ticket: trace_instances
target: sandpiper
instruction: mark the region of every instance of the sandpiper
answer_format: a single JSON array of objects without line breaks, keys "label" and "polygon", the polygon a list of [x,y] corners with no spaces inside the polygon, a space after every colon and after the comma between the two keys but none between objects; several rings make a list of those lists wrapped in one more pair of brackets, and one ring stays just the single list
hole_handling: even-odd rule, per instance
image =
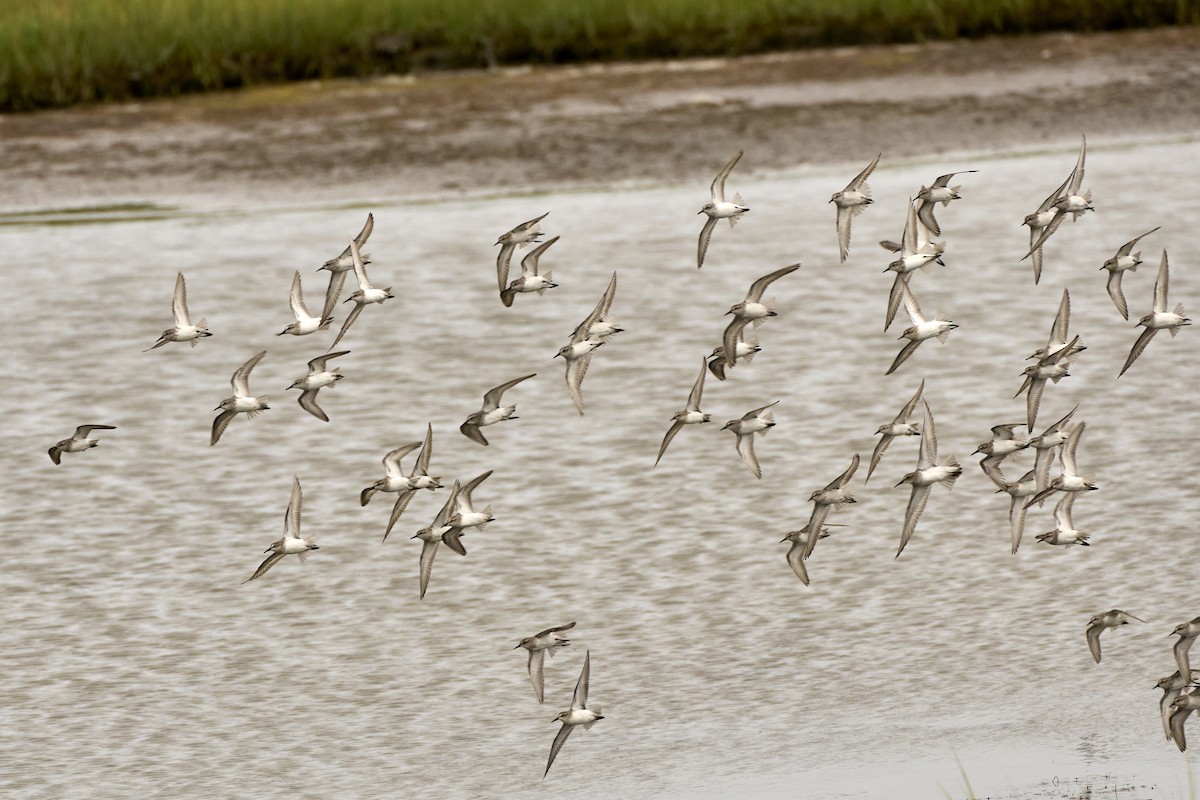
[{"label": "sandpiper", "polygon": [[146,350],[154,350],[170,342],[179,342],[188,341],[194,349],[199,338],[211,336],[206,319],[202,318],[195,326],[191,323],[188,309],[185,280],[182,272],[178,272],[173,297],[172,305],[174,321],[174,326],[164,331],[156,343]]},{"label": "sandpiper", "polygon": [[215,446],[229,424],[238,413],[245,413],[252,420],[260,411],[269,409],[266,396],[255,396],[251,395],[248,383],[251,371],[266,354],[265,350],[254,355],[233,373],[231,383],[234,394],[221,402],[215,410],[222,410],[214,420],[210,438],[210,446]]},{"label": "sandpiper", "polygon": [[81,452],[98,446],[99,441],[90,438],[91,432],[97,430],[113,430],[116,426],[92,424],[92,425],[79,425],[71,437],[58,442],[48,450],[49,457],[55,465],[59,465],[61,461],[61,453],[68,453]]},{"label": "sandpiper", "polygon": [[697,266],[699,270],[702,266],[714,228],[720,219],[728,219],[731,228],[735,226],[741,216],[750,209],[743,205],[743,200],[740,194],[735,194],[732,202],[725,202],[725,183],[729,175],[742,156],[744,151],[739,151],[735,157],[722,168],[711,185],[711,199],[697,214],[706,214],[708,218],[699,236]]}]

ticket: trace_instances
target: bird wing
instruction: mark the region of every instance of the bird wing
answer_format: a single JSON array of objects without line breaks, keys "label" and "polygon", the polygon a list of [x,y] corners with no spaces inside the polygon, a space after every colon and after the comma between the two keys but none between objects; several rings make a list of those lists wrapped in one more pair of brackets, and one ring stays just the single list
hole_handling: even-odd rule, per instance
[{"label": "bird wing", "polygon": [[188,309],[185,279],[182,272],[178,272],[173,297],[173,301],[172,305],[174,321],[176,327],[190,327],[191,323]]},{"label": "bird wing", "polygon": [[888,371],[882,374],[890,375],[897,370],[903,362],[908,361],[908,357],[917,352],[918,345],[922,343],[923,339],[916,339],[905,344],[896,355],[895,359],[892,362],[892,366],[888,367]]},{"label": "bird wing", "polygon": [[913,485],[912,491],[907,508],[900,545],[897,554],[897,558],[903,550],[914,533],[920,517],[924,510],[932,487]]},{"label": "bird wing", "polygon": [[488,442],[478,426],[471,424],[468,420],[460,425],[459,429],[462,434],[468,438],[484,446],[488,446]]},{"label": "bird wing", "polygon": [[916,213],[919,220],[930,233],[935,236],[941,236],[940,226],[937,222],[934,216],[935,203],[928,200],[918,199],[918,203]]},{"label": "bird wing", "polygon": [[919,237],[919,222],[916,212],[916,208],[911,196],[908,202],[908,209],[901,242],[902,248],[901,253],[903,257],[911,256],[917,252],[920,246]]},{"label": "bird wing", "polygon": [[1154,294],[1154,304],[1153,311],[1157,313],[1166,313],[1168,309],[1168,285],[1169,279],[1167,250],[1164,249],[1162,253],[1159,270],[1155,285]]},{"label": "bird wing", "polygon": [[348,354],[351,351],[339,351],[334,353],[327,353],[316,357],[308,362],[308,367],[310,374],[322,372],[326,371],[327,367],[327,362],[335,358]]},{"label": "bird wing", "polygon": [[332,271],[330,274],[330,280],[327,288],[325,300],[322,311],[322,322],[326,319],[331,319],[331,314],[339,301],[346,277],[346,271]]},{"label": "bird wing", "polygon": [[816,542],[820,537],[819,533],[814,536],[813,531],[821,531],[830,512],[831,506],[826,504],[818,504],[814,503],[814,507],[807,525],[805,529],[809,532],[803,548],[802,559],[807,560],[815,548]]},{"label": "bird wing", "polygon": [[585,653],[585,660],[573,695],[571,709],[586,709],[589,689],[590,669],[590,650]]},{"label": "bird wing", "polygon": [[1123,292],[1121,283],[1122,279],[1123,271],[1119,270],[1110,272],[1107,281],[1107,291],[1115,306],[1125,319],[1128,320],[1128,311],[1127,302]]},{"label": "bird wing", "polygon": [[539,703],[544,702],[544,672],[545,650],[531,650],[529,653],[528,668],[528,672],[534,691]]},{"label": "bird wing", "polygon": [[701,269],[711,238],[712,234],[719,220],[715,217],[708,217],[699,235],[697,255],[697,267]]},{"label": "bird wing", "polygon": [[799,262],[779,269],[761,277],[753,282],[748,293],[745,298],[747,302],[760,303],[763,295],[763,294],[770,284],[782,277],[791,273],[797,270],[802,266]]},{"label": "bird wing", "polygon": [[[354,240],[358,247],[361,248],[365,245],[373,230],[374,222],[373,213],[369,213],[367,219],[359,233]],[[327,262],[326,266],[351,256],[351,250],[348,245],[337,258]]]},{"label": "bird wing", "polygon": [[1070,183],[1069,194],[1074,195],[1079,194],[1083,181],[1085,169],[1086,145],[1086,136],[1083,136],[1080,150],[1075,167],[1070,178]]},{"label": "bird wing", "polygon": [[899,308],[903,295],[903,291],[907,288],[908,278],[908,273],[898,272],[897,273],[889,294],[889,298],[885,318],[885,331],[890,327]]},{"label": "bird wing", "polygon": [[227,410],[217,416],[214,420],[210,437],[210,446],[215,446],[233,418],[237,415],[237,411]]},{"label": "bird wing", "polygon": [[937,458],[937,441],[932,412],[927,402],[922,401],[923,409],[923,423],[919,453],[918,469],[925,469],[935,466]]},{"label": "bird wing", "polygon": [[[1029,257],[1041,249],[1047,240],[1058,230],[1067,215],[1063,213],[1058,213],[1048,225],[1043,228],[1040,234],[1027,253],[1021,260]],[[1038,275],[1040,278],[1040,270],[1038,270]]]},{"label": "bird wing", "polygon": [[301,279],[299,271],[295,271],[289,297],[289,302],[292,313],[298,321],[311,315],[308,311],[303,298]]},{"label": "bird wing", "polygon": [[551,633],[559,632],[571,629],[575,627],[576,623],[577,622],[573,621],[558,627],[553,627],[542,631],[536,634],[535,638],[542,638]]},{"label": "bird wing", "polygon": [[539,275],[538,268],[538,262],[542,254],[551,246],[560,239],[558,235],[541,244],[533,250],[522,259],[521,266],[523,275],[531,276],[535,276]]},{"label": "bird wing", "polygon": [[566,367],[565,376],[571,397],[578,412],[582,417],[584,413],[581,387],[593,354],[589,353],[573,361],[568,362]]},{"label": "bird wing", "polygon": [[463,486],[459,492],[457,500],[460,511],[472,512],[474,510],[472,504],[472,492],[485,480],[493,473],[493,470],[488,470],[473,479]]},{"label": "bird wing", "polygon": [[337,345],[362,312],[365,305],[362,303],[357,303],[348,315],[343,325],[335,339],[330,346],[330,350]]},{"label": "bird wing", "polygon": [[723,337],[724,359],[727,364],[731,366],[736,366],[736,359],[737,341],[742,337],[745,326],[751,321],[743,317],[734,317],[729,324],[724,332]]},{"label": "bird wing", "polygon": [[905,308],[906,312],[914,325],[921,325],[927,322],[927,320],[923,313],[915,296],[911,291],[906,281],[901,287],[901,298]]},{"label": "bird wing", "polygon": [[762,407],[752,410],[741,417],[744,420],[749,420],[759,416],[764,411],[779,403],[781,401],[775,401]]},{"label": "bird wing", "polygon": [[743,151],[739,151],[722,169],[715,178],[711,186],[711,198],[714,203],[721,202],[725,202],[725,186],[726,180],[733,169],[739,161],[743,154]]},{"label": "bird wing", "polygon": [[427,476],[432,453],[432,427],[431,423],[427,423],[427,432],[423,442],[421,451],[417,458],[413,474],[418,475]]},{"label": "bird wing", "polygon": [[980,461],[981,468],[991,481],[1001,490],[1006,490],[1008,483],[999,466],[1002,459],[990,457],[986,457]]},{"label": "bird wing", "polygon": [[482,411],[493,411],[499,408],[503,394],[509,389],[525,380],[534,377],[537,373],[532,373],[498,385],[484,394]]},{"label": "bird wing", "polygon": [[736,449],[744,464],[748,467],[755,477],[761,479],[761,468],[755,453],[754,446],[754,438],[753,434],[737,434]]},{"label": "bird wing", "polygon": [[1139,336],[1135,342],[1118,376],[1123,375],[1124,373],[1141,354],[1146,348],[1149,342],[1158,330],[1154,328],[1146,328]]},{"label": "bird wing", "polygon": [[61,455],[62,451],[57,444],[48,450],[49,457],[55,465],[60,465],[61,461]]},{"label": "bird wing", "polygon": [[614,271],[606,290],[592,311],[573,331],[570,340],[572,344],[587,340],[591,326],[602,317],[608,314],[615,295],[617,284],[617,273]]},{"label": "bird wing", "polygon": [[1161,226],[1159,226],[1138,236],[1121,246],[1121,247],[1117,252],[1117,256],[1129,256],[1139,240],[1159,230]]},{"label": "bird wing", "polygon": [[1189,651],[1196,637],[1191,637],[1181,636],[1172,649],[1181,675],[1190,675]]},{"label": "bird wing", "polygon": [[544,776],[547,774],[555,759],[574,727],[564,722],[556,736],[552,744]]},{"label": "bird wing", "polygon": [[[1034,271],[1035,285],[1039,284],[1043,265],[1043,253],[1041,247],[1031,250],[1033,271]],[[1033,243],[1032,230],[1031,232],[1031,246]]]},{"label": "bird wing", "polygon": [[1060,305],[1052,326],[1047,346],[1047,352],[1053,349],[1055,345],[1064,345],[1068,340],[1068,336],[1070,317],[1070,300],[1068,288],[1064,288]]},{"label": "bird wing", "polygon": [[1076,457],[1077,446],[1086,426],[1086,422],[1080,422],[1071,433],[1064,444],[1062,452],[1063,472],[1067,475],[1077,476]]},{"label": "bird wing", "polygon": [[870,460],[866,477],[866,481],[868,481],[876,468],[882,456],[894,437],[887,434],[882,434],[880,440],[876,444]]},{"label": "bird wing", "polygon": [[508,243],[503,243],[497,259],[497,269],[498,287],[500,292],[504,292],[507,287],[511,259],[517,245]]},{"label": "bird wing", "polygon": [[893,421],[894,424],[906,423],[913,412],[922,395],[925,382],[923,378],[917,390],[917,391],[896,416]]},{"label": "bird wing", "polygon": [[433,562],[440,543],[436,541],[423,540],[423,545],[420,557],[419,578],[420,597],[423,598],[427,590],[432,569]]},{"label": "bird wing", "polygon": [[457,509],[459,497],[462,490],[460,482],[456,480],[453,485],[449,496],[429,527],[435,529],[446,527],[449,519],[453,516]]},{"label": "bird wing", "polygon": [[1047,380],[1034,377],[1027,377],[1026,382],[1028,383],[1027,404],[1027,426],[1031,431],[1035,423],[1041,400]]},{"label": "bird wing", "polygon": [[253,369],[266,354],[265,350],[254,355],[234,372],[231,380],[231,384],[235,395],[240,396],[251,396],[248,383],[250,374]]},{"label": "bird wing", "polygon": [[353,268],[361,291],[366,292],[372,288],[357,244],[351,239],[349,249],[350,249],[353,262]]},{"label": "bird wing", "polygon": [[676,420],[667,431],[662,441],[658,455],[656,459],[655,466],[658,464],[670,443],[684,426],[682,421]]},{"label": "bird wing", "polygon": [[877,166],[882,155],[880,152],[867,167],[861,172],[845,187],[844,191],[860,191],[861,193],[869,195],[869,191],[862,191],[866,180],[871,174]]},{"label": "bird wing", "polygon": [[1060,186],[1045,199],[1038,208],[1036,213],[1039,214],[1046,212],[1060,199],[1070,183],[1074,173],[1072,172],[1063,182]]},{"label": "bird wing", "polygon": [[846,208],[837,205],[836,218],[836,225],[839,247],[840,261],[844,263],[848,254],[851,238],[851,222],[855,214],[855,209],[861,208],[861,206],[854,206]]},{"label": "bird wing", "polygon": [[1071,530],[1074,528],[1072,518],[1072,506],[1077,493],[1073,492],[1066,492],[1063,497],[1054,508],[1053,513],[1057,528],[1061,530]]},{"label": "bird wing", "polygon": [[1101,659],[1101,650],[1099,637],[1104,628],[1099,624],[1091,624],[1086,630],[1086,637],[1089,649],[1093,658],[1096,663],[1100,663]]},{"label": "bird wing", "polygon": [[318,389],[310,389],[302,392],[298,399],[300,407],[311,414],[315,417],[325,422],[329,421],[327,414],[321,409],[317,403]]},{"label": "bird wing", "polygon": [[405,477],[406,475],[401,466],[400,462],[403,457],[417,448],[422,446],[422,442],[418,441],[407,444],[390,451],[383,457],[382,462],[386,473],[388,477]]},{"label": "bird wing", "polygon": [[382,541],[385,542],[396,522],[404,511],[414,495],[415,491],[410,490],[401,492],[395,503]]},{"label": "bird wing", "polygon": [[88,425],[81,425],[77,427],[72,438],[77,439],[86,439],[93,430],[113,430],[116,426],[92,424]]},{"label": "bird wing", "polygon": [[272,552],[259,566],[251,577],[247,579],[243,583],[251,581],[260,577],[266,573],[272,567],[285,556],[285,553],[279,552]]},{"label": "bird wing", "polygon": [[1169,727],[1173,738],[1177,746],[1181,752],[1186,751],[1185,724],[1187,719],[1193,709],[1185,707],[1172,711],[1169,721]]},{"label": "bird wing", "polygon": [[841,474],[825,487],[825,491],[830,491],[843,488],[849,483],[860,464],[860,456],[856,453],[853,457],[850,466]]},{"label": "bird wing", "polygon": [[689,395],[686,407],[687,411],[699,412],[703,392],[707,363],[706,359],[702,358],[702,362],[698,377]]},{"label": "bird wing", "polygon": [[460,539],[463,532],[463,528],[457,527],[452,527],[442,534],[441,541],[454,552],[461,556],[466,556],[467,552]]},{"label": "bird wing", "polygon": [[300,538],[302,507],[302,491],[298,476],[294,476],[294,482],[288,506],[285,512],[285,526],[284,531],[285,537],[289,535],[295,538]]},{"label": "bird wing", "polygon": [[1023,534],[1027,514],[1027,510],[1023,504],[1023,499],[1014,495],[1010,509],[1011,545],[1011,551],[1014,555],[1018,550]]},{"label": "bird wing", "polygon": [[[810,582],[805,563],[802,556],[805,546],[798,541],[794,541],[791,546],[787,554],[787,561],[792,570],[804,585],[808,586]],[[809,539],[816,539],[810,533]]]}]

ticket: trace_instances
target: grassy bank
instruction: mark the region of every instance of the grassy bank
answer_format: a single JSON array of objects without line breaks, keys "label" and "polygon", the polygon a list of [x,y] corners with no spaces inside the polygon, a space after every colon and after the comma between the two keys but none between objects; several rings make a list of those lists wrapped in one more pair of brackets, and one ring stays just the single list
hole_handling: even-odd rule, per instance
[{"label": "grassy bank", "polygon": [[1200,0],[811,0],[28,0],[0,5],[0,111],[24,110],[83,102],[177,94],[269,82],[503,64],[742,54],[777,49],[845,44],[898,42],[1057,30],[1101,30],[1177,23],[1200,24]]}]

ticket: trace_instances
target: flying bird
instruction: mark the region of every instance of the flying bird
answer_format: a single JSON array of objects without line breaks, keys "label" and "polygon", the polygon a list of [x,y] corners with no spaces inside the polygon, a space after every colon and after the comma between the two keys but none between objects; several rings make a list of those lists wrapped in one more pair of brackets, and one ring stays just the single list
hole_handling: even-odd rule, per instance
[{"label": "flying bird", "polygon": [[702,358],[700,371],[690,393],[684,410],[675,413],[672,418],[673,422],[665,435],[655,462],[656,467],[672,440],[685,425],[705,423],[710,422],[711,414],[700,412],[700,406],[707,366],[707,361]]},{"label": "flying bird", "polygon": [[337,336],[329,348],[331,350],[336,346],[361,313],[365,306],[371,304],[380,304],[394,297],[391,293],[391,287],[383,288],[376,288],[372,286],[366,272],[364,262],[360,255],[357,242],[351,239],[349,247],[353,263],[353,267],[359,286],[358,291],[354,292],[346,302],[353,301],[356,305],[347,317]]},{"label": "flying bird", "polygon": [[913,354],[921,342],[936,337],[943,345],[950,332],[959,326],[944,315],[940,313],[930,320],[925,317],[916,299],[906,283],[900,283],[901,298],[912,324],[904,330],[899,338],[909,340],[901,349],[885,374],[891,374]]},{"label": "flying bird", "polygon": [[299,388],[302,392],[298,400],[300,407],[322,421],[329,422],[328,416],[317,404],[317,394],[321,388],[334,386],[344,377],[339,368],[328,369],[327,362],[335,358],[348,354],[351,351],[339,351],[335,353],[329,353],[316,357],[308,362],[308,374],[295,380],[287,389]]},{"label": "flying bird", "polygon": [[214,419],[210,440],[210,446],[215,446],[233,418],[240,413],[244,413],[252,420],[260,411],[269,409],[266,396],[253,396],[250,391],[248,382],[251,371],[266,354],[265,350],[254,355],[233,373],[231,381],[233,396],[225,399],[214,409],[222,412]]},{"label": "flying bird", "polygon": [[459,428],[460,432],[468,438],[487,447],[488,441],[481,432],[480,428],[498,423],[510,419],[515,419],[516,405],[506,406],[500,405],[504,393],[511,388],[528,379],[534,377],[537,373],[532,373],[504,383],[489,390],[483,397],[483,404],[480,410],[469,415]]},{"label": "flying bird", "polygon": [[604,341],[616,334],[624,331],[616,320],[609,315],[617,286],[617,273],[614,272],[604,293],[592,311],[576,328],[571,335],[572,341],[591,339],[598,339]]},{"label": "flying bird", "polygon": [[443,524],[450,529],[442,533],[442,542],[459,555],[466,556],[466,551],[459,538],[467,528],[482,530],[494,519],[490,505],[479,511],[475,511],[472,502],[472,492],[492,474],[492,470],[488,470],[467,483],[455,493],[454,502],[450,514]]},{"label": "flying bird", "polygon": [[174,326],[164,331],[154,345],[149,348],[144,352],[158,348],[170,342],[179,342],[188,341],[194,349],[199,338],[211,336],[206,319],[202,318],[194,326],[191,321],[188,309],[185,279],[182,272],[178,272],[173,297],[172,307],[174,320]]},{"label": "flying bird", "polygon": [[552,271],[540,275],[538,264],[540,258],[548,248],[558,241],[560,237],[556,236],[540,245],[523,258],[521,263],[522,275],[501,292],[502,303],[507,307],[511,307],[516,294],[536,292],[539,296],[543,296],[547,290],[558,286],[553,280]]},{"label": "flying bird", "polygon": [[320,549],[315,543],[316,537],[300,538],[302,494],[298,476],[294,476],[293,488],[285,516],[285,525],[283,537],[270,545],[264,552],[271,553],[260,565],[251,577],[242,583],[257,579],[263,575],[288,554],[297,554],[302,564],[306,561],[308,551]]},{"label": "flying bird", "polygon": [[1142,353],[1157,331],[1164,329],[1168,330],[1172,337],[1176,336],[1181,327],[1190,324],[1190,319],[1184,316],[1183,304],[1177,304],[1173,312],[1168,312],[1168,283],[1169,279],[1167,250],[1163,249],[1159,272],[1155,283],[1153,312],[1139,319],[1138,325],[1146,327],[1134,344],[1127,359],[1118,376],[1122,375]]},{"label": "flying bird", "polygon": [[1032,256],[1032,263],[1035,281],[1035,285],[1039,283],[1043,266],[1042,235],[1053,225],[1055,231],[1061,222],[1059,210],[1055,206],[1067,188],[1072,178],[1073,173],[1043,201],[1035,212],[1026,216],[1022,224],[1030,228],[1030,248],[1027,254],[1021,260]]},{"label": "flying bird", "polygon": [[706,214],[708,218],[699,236],[697,267],[701,269],[714,228],[720,219],[728,219],[731,228],[735,226],[741,216],[750,209],[743,205],[743,200],[740,194],[735,194],[733,202],[725,202],[725,183],[729,175],[742,156],[744,151],[739,151],[737,155],[721,169],[711,185],[711,199],[697,214]]},{"label": "flying bird", "polygon": [[898,436],[920,436],[917,422],[912,424],[908,421],[921,397],[924,387],[923,379],[916,392],[895,417],[891,423],[881,425],[876,432],[881,437],[872,454],[864,483],[868,482],[884,453],[894,438]]},{"label": "flying bird", "polygon": [[55,465],[60,465],[62,453],[72,453],[85,451],[98,446],[99,441],[90,438],[91,432],[97,430],[113,430],[116,426],[104,425],[79,425],[71,437],[58,442],[48,450],[49,457]]},{"label": "flying bird", "polygon": [[300,272],[295,271],[289,297],[289,303],[295,322],[288,325],[278,335],[290,334],[295,335],[306,335],[327,328],[333,320],[332,316],[315,317],[310,314],[304,302]]},{"label": "flying bird", "polygon": [[1073,503],[1078,494],[1069,492],[1064,494],[1062,498],[1055,507],[1053,512],[1056,525],[1055,529],[1049,532],[1037,535],[1037,540],[1047,544],[1068,547],[1073,545],[1090,546],[1089,541],[1090,535],[1086,532],[1075,529],[1072,517]]},{"label": "flying bird", "polygon": [[806,525],[802,529],[787,533],[781,542],[793,542],[786,556],[786,560],[795,574],[805,586],[810,586],[810,580],[804,558],[804,551],[808,549],[810,540],[814,538],[826,538],[830,535],[826,527],[822,527],[818,537],[811,536],[811,525]]},{"label": "flying bird", "polygon": [[761,469],[754,450],[754,435],[764,436],[768,430],[776,424],[774,420],[773,412],[768,410],[780,401],[775,401],[767,405],[748,412],[739,419],[728,421],[721,430],[731,430],[736,436],[736,449],[742,461],[753,474],[757,478],[761,479]]},{"label": "flying bird", "polygon": [[[915,206],[910,199],[905,226],[898,250],[900,257],[888,265],[884,272],[891,271],[897,273],[890,291],[885,320],[884,331],[889,328],[903,299],[903,289],[907,287],[912,273],[918,269],[927,269],[935,262],[944,265],[942,258],[945,248],[944,244],[930,241],[924,226],[916,215]],[[886,249],[892,249],[894,242],[879,242]]]},{"label": "flying bird", "polygon": [[869,186],[866,181],[877,166],[882,155],[881,153],[841,191],[833,194],[829,202],[836,204],[836,227],[839,246],[840,262],[845,262],[850,244],[851,232],[851,221],[869,204],[873,203]]},{"label": "flying bird", "polygon": [[419,562],[419,588],[421,600],[425,596],[431,575],[432,565],[440,544],[444,543],[444,535],[441,529],[447,526],[449,518],[456,506],[458,494],[461,488],[459,482],[455,481],[452,487],[448,498],[429,526],[416,532],[412,539],[421,539],[423,544]]},{"label": "flying bird", "polygon": [[937,463],[937,440],[933,417],[927,402],[921,401],[924,409],[918,462],[916,470],[905,475],[895,486],[910,483],[912,490],[906,512],[901,541],[896,557],[900,555],[915,531],[918,521],[926,506],[932,485],[939,483],[951,490],[962,470],[953,454],[946,458],[941,464]]},{"label": "flying bird", "polygon": [[1136,271],[1137,267],[1144,262],[1141,259],[1142,252],[1132,253],[1132,249],[1136,246],[1139,240],[1159,230],[1160,226],[1138,236],[1122,245],[1114,256],[1105,261],[1100,269],[1109,271],[1106,287],[1107,291],[1115,306],[1124,319],[1128,320],[1128,309],[1121,285],[1122,277],[1125,271]]},{"label": "flying bird", "polygon": [[[348,245],[336,258],[326,261],[317,271],[326,270],[330,272],[330,278],[322,313],[322,319],[330,317],[333,310],[339,302],[341,293],[347,273],[354,269],[352,250]],[[374,223],[373,214],[369,213],[366,222],[354,240],[361,254],[361,260],[365,263],[370,263],[371,254],[361,252],[373,231]]]},{"label": "flying bird", "polygon": [[947,207],[951,201],[961,199],[959,192],[961,186],[949,187],[949,182],[955,175],[973,173],[978,170],[968,170],[946,174],[938,177],[930,187],[922,187],[917,196],[919,203],[917,210],[918,217],[933,236],[941,236],[941,229],[934,216],[934,210],[938,202]]},{"label": "flying bird", "polygon": [[530,637],[523,638],[514,649],[525,648],[528,652],[528,673],[539,704],[544,702],[544,662],[547,651],[553,658],[558,648],[569,646],[570,640],[563,632],[573,629],[577,623],[573,621],[564,625],[544,630]]},{"label": "flying bird", "polygon": [[1101,659],[1100,635],[1104,630],[1124,625],[1133,621],[1146,622],[1140,618],[1117,609],[1113,609],[1107,612],[1092,617],[1089,621],[1086,631],[1086,637],[1089,649],[1096,663],[1100,663]]},{"label": "flying bird", "polygon": [[[428,472],[432,451],[432,425],[427,423],[427,432],[423,442],[410,443],[389,452],[382,460],[386,476],[360,492],[360,504],[365,507],[377,492],[398,493],[383,539],[384,543],[393,527],[417,491],[423,489],[432,491],[443,487],[439,477],[429,476]],[[418,447],[421,449],[411,474],[405,474],[401,465],[401,459]]]},{"label": "flying bird", "polygon": [[762,297],[767,288],[775,281],[799,269],[802,265],[797,263],[779,269],[761,277],[752,283],[748,292],[743,301],[732,306],[726,314],[734,316],[723,334],[724,355],[728,366],[736,366],[738,355],[737,344],[747,324],[753,323],[754,327],[758,327],[766,317],[776,316],[774,299],[763,302]]},{"label": "flying bird", "polygon": [[498,292],[503,293],[508,285],[508,277],[512,255],[517,247],[523,248],[531,243],[537,242],[543,234],[539,224],[550,212],[546,212],[540,216],[522,223],[506,233],[500,236],[495,244],[501,246],[497,261]]},{"label": "flying bird", "polygon": [[584,664],[573,697],[570,709],[559,714],[554,721],[562,721],[562,726],[553,741],[543,778],[545,778],[557,755],[573,729],[579,725],[588,730],[597,721],[605,718],[600,715],[600,706],[596,705],[590,709],[587,707],[590,672],[590,651],[586,651]]},{"label": "flying bird", "polygon": [[[852,490],[847,488],[860,463],[859,454],[855,453],[847,469],[822,489],[813,492],[809,499],[813,504],[813,509],[808,523],[806,527],[808,531],[821,531],[831,510],[839,509],[846,504],[856,503]],[[819,537],[810,535],[807,539],[802,558],[807,561]]]}]

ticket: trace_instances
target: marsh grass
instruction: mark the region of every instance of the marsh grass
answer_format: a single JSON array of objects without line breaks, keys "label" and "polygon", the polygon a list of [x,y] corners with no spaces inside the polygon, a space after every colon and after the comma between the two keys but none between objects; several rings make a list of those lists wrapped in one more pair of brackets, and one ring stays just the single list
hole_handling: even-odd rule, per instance
[{"label": "marsh grass", "polygon": [[0,4],[0,111],[24,110],[83,102],[179,94],[259,83],[506,64],[744,54],[778,49],[846,44],[899,42],[1058,30],[1096,30],[1200,22],[1200,0],[843,0],[833,3],[822,0],[26,0]]}]

